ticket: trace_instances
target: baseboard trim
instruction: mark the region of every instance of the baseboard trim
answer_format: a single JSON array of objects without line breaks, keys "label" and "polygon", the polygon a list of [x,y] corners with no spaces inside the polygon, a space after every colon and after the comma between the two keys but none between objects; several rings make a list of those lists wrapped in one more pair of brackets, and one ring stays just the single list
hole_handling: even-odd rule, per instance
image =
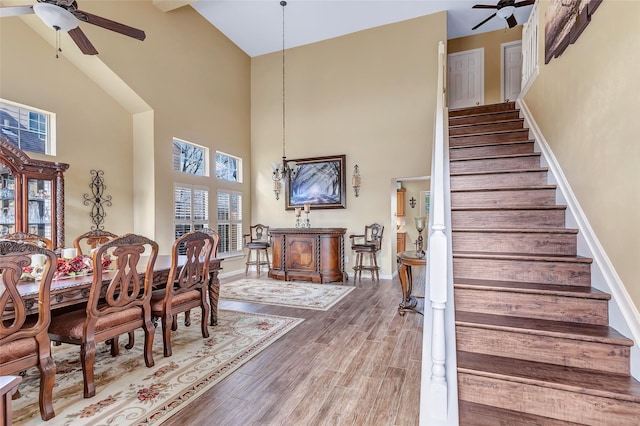
[{"label": "baseboard trim", "polygon": [[[598,239],[576,197],[554,154],[536,122],[524,99],[518,99],[517,104],[543,157],[556,181],[559,190],[568,208],[567,214],[571,214],[579,231],[579,238],[583,239],[584,244],[594,262],[592,266],[592,285],[600,290],[608,292],[612,295],[612,301],[619,311],[621,318],[617,318],[614,311],[610,309],[611,325],[619,331],[626,335],[625,327],[636,344],[632,348],[631,370],[633,377],[640,378],[640,314],[624,285]],[[600,276],[601,280],[596,279]]]}]

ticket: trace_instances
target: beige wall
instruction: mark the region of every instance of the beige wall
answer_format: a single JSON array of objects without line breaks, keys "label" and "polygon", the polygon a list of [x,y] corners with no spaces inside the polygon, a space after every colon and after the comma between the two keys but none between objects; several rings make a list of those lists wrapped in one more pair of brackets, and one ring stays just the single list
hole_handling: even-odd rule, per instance
[{"label": "beige wall", "polygon": [[36,158],[69,163],[70,167],[65,176],[65,214],[66,218],[65,241],[67,246],[72,246],[74,237],[87,231],[92,224],[89,214],[90,207],[83,204],[83,194],[90,194],[91,169],[103,170],[107,187],[106,194],[113,196],[113,207],[107,207],[106,229],[118,233],[131,231],[133,224],[131,215],[133,199],[132,184],[132,127],[131,116],[126,110],[69,62],[65,56],[66,46],[61,57],[56,60],[54,48],[35,33],[19,18],[2,18],[0,28],[0,97],[55,113],[57,120],[57,156],[53,157],[28,153]]},{"label": "beige wall", "polygon": [[[402,181],[402,187],[406,189],[405,198],[405,217],[403,218],[405,223],[404,228],[407,234],[406,249],[409,250],[415,250],[418,233],[415,226],[415,218],[420,216],[420,206],[421,200],[420,195],[420,191],[429,191],[430,181],[422,179],[420,180],[406,180]],[[423,230],[422,234],[424,242],[425,251],[427,244],[427,230]],[[416,200],[415,207],[411,208],[410,201],[412,197]]]},{"label": "beige wall", "polygon": [[447,53],[450,54],[475,49],[484,48],[484,73],[485,79],[484,84],[485,98],[484,96],[485,104],[499,103],[503,101],[501,98],[501,44],[519,40],[522,38],[522,26],[519,25],[513,28],[489,32],[471,36],[457,38],[449,40],[447,46]]},{"label": "beige wall", "polygon": [[[640,49],[640,1],[610,1],[603,2],[593,16],[590,23],[575,44],[569,46],[561,56],[544,65],[544,31],[540,31],[540,73],[525,99],[550,146],[599,240],[636,305],[640,306],[640,162],[640,95],[640,57],[637,53]],[[544,14],[549,2],[543,0],[540,11],[540,26],[544,29]]]},{"label": "beige wall", "polygon": [[[351,187],[347,186],[347,209],[313,210],[309,217],[314,227],[346,227],[348,233],[362,233],[366,224],[377,222],[385,226],[382,252],[379,258],[382,274],[390,274],[396,265],[391,253],[395,250],[395,221],[391,201],[391,180],[400,176],[424,176],[430,174],[437,67],[437,42],[446,40],[446,13],[439,13],[288,50],[285,55],[286,63],[286,155],[290,159],[346,154],[348,185],[355,165],[359,165],[362,178],[360,196],[356,198]],[[295,223],[293,211],[285,211],[283,196],[277,202],[272,191],[271,164],[282,156],[282,52],[252,58],[252,129],[252,221],[268,224],[273,227],[292,227]],[[347,243],[345,253],[351,259],[346,271],[351,272],[353,256]]]},{"label": "beige wall", "polygon": [[[118,88],[100,76],[91,75],[95,82],[68,63],[65,55],[71,56],[77,48],[66,35],[62,34],[63,56],[56,61],[53,48],[21,22],[23,18],[3,18],[0,33],[2,39],[0,96],[9,99],[58,113],[59,148],[57,159],[71,164],[67,179],[66,239],[71,239],[89,227],[88,208],[81,205],[81,194],[88,192],[89,169],[104,169],[108,194],[113,196],[113,206],[107,209],[106,228],[119,233],[135,230],[157,240],[163,253],[168,253],[173,241],[173,182],[207,186],[210,191],[210,223],[216,225],[216,189],[221,187],[249,194],[251,162],[250,145],[250,58],[189,6],[166,13],[156,9],[150,1],[102,1],[84,3],[83,10],[143,29],[148,37],[142,42],[91,25],[81,24],[83,30],[100,53],[96,58],[82,55],[81,62],[100,61],[151,109],[132,112],[127,99],[122,100]],[[245,163],[244,184],[219,183],[213,178],[195,177],[173,172],[171,168],[172,140],[174,136],[209,148],[213,171],[216,150],[244,158]],[[244,263],[243,259],[225,261],[225,271],[239,269]],[[250,212],[250,199],[246,195],[243,209]],[[109,93],[119,96],[120,105]]]}]

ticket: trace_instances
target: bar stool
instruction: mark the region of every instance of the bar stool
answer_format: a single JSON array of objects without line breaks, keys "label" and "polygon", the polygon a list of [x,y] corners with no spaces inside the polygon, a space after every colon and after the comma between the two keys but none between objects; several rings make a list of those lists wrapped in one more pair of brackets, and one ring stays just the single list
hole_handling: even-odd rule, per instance
[{"label": "bar stool", "polygon": [[[367,270],[371,271],[372,279],[379,280],[379,269],[376,256],[381,247],[382,237],[384,226],[374,223],[374,224],[365,226],[365,232],[361,235],[350,235],[352,250],[356,252],[356,256],[354,270],[354,282],[357,277],[361,278],[361,274],[363,270]],[[369,265],[363,265],[363,258],[364,254],[369,254]]]},{"label": "bar stool", "polygon": [[[268,271],[270,264],[268,250],[270,246],[269,237],[269,227],[261,224],[256,225],[250,226],[250,233],[243,236],[244,243],[244,247],[248,249],[246,264],[245,274],[247,274],[250,265],[254,265],[256,268],[258,276],[261,272],[261,266],[266,266]],[[255,260],[252,260],[252,253],[255,253]],[[261,253],[265,254],[263,259]]]}]

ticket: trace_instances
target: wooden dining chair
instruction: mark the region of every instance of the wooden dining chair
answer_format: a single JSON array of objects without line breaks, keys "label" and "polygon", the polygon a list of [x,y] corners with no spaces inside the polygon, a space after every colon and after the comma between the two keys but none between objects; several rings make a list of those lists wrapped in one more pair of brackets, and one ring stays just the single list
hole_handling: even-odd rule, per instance
[{"label": "wooden dining chair", "polygon": [[[96,343],[115,338],[119,335],[142,328],[145,334],[144,345],[144,359],[147,367],[152,367],[154,363],[152,351],[154,327],[151,321],[150,303],[153,283],[153,269],[158,253],[158,244],[144,236],[133,234],[126,234],[99,246],[93,254],[94,273],[87,304],[77,309],[57,315],[53,313],[49,332],[50,340],[79,345],[84,381],[84,397],[89,398],[95,395],[96,389],[93,372],[96,350]],[[110,254],[116,263],[115,271],[109,271],[107,277],[101,261],[105,254]],[[138,271],[140,266],[144,266],[144,277]]]},{"label": "wooden dining chair", "polygon": [[[174,324],[178,313],[185,312],[195,308],[200,307],[202,315],[200,320],[203,338],[209,337],[208,325],[210,309],[207,299],[207,293],[209,277],[209,261],[215,242],[209,234],[199,231],[194,231],[182,235],[173,242],[171,267],[165,288],[154,291],[151,302],[151,307],[154,318],[161,318],[162,326],[164,350],[164,357],[172,356],[171,339],[171,332],[175,330]],[[179,252],[184,252],[185,260],[180,266],[179,257]]]},{"label": "wooden dining chair", "polygon": [[[108,231],[97,229],[99,230],[92,230],[84,233],[76,238],[73,243],[74,246],[77,250],[77,255],[83,255],[84,253],[94,249],[100,245],[105,243],[119,236]],[[88,248],[90,250],[85,250]]]},{"label": "wooden dining chair", "polygon": [[[51,320],[50,311],[50,287],[57,264],[57,257],[53,251],[30,243],[2,240],[0,244],[0,304],[3,314],[0,324],[0,370],[3,375],[21,372],[31,367],[38,367],[40,374],[39,402],[41,418],[46,421],[55,416],[52,400],[52,392],[55,380],[56,367],[51,355],[51,346],[47,330]],[[31,265],[31,255],[45,255],[45,263],[40,281],[37,303],[38,313],[28,317],[26,302],[19,294],[18,286],[24,267]]]},{"label": "wooden dining chair", "polygon": [[[250,231],[249,234],[243,235],[244,248],[248,249],[247,258],[245,264],[245,274],[247,274],[250,266],[255,266],[259,276],[261,272],[261,266],[266,266],[267,270],[270,268],[270,263],[268,251],[270,247],[270,241],[269,226],[258,224],[249,227]],[[252,260],[252,253],[255,253],[255,260]],[[262,256],[264,253],[264,259]]]},{"label": "wooden dining chair", "polygon": [[31,243],[35,244],[41,247],[53,250],[53,244],[51,240],[45,237],[35,234],[20,232],[15,232],[17,233],[7,234],[2,236],[2,238],[15,241],[19,241]]}]

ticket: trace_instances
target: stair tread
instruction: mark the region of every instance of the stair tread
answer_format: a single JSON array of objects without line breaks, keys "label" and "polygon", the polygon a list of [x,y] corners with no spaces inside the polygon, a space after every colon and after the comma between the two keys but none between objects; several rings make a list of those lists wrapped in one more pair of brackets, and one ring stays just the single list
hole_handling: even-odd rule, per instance
[{"label": "stair tread", "polygon": [[482,132],[457,135],[449,135],[450,140],[451,139],[477,137],[481,136],[496,135],[502,135],[512,133],[520,133],[529,132],[530,129],[524,128],[522,129],[497,130]]},{"label": "stair tread", "polygon": [[485,280],[465,278],[454,278],[454,287],[457,288],[495,289],[499,291],[508,291],[522,293],[542,294],[585,298],[607,300],[611,300],[611,295],[591,287],[576,286],[556,285],[540,283],[534,283],[510,281],[505,281]]},{"label": "stair tread", "polygon": [[516,205],[512,206],[466,206],[458,207],[452,206],[451,209],[452,211],[463,210],[472,210],[470,211],[479,210],[543,210],[566,210],[566,206],[562,205]]},{"label": "stair tread", "polygon": [[496,170],[476,171],[458,172],[454,172],[450,173],[450,177],[457,176],[483,175],[498,174],[513,174],[520,173],[543,172],[548,172],[548,167],[536,167],[538,168],[524,169],[518,169]]},{"label": "stair tread", "polygon": [[483,160],[500,159],[513,158],[536,157],[540,157],[541,154],[539,152],[535,153],[510,154],[506,154],[485,156],[464,157],[462,158],[452,159],[448,160],[451,162],[457,162],[477,160]]},{"label": "stair tread", "polygon": [[460,400],[459,403],[459,416],[460,424],[464,425],[485,426],[579,426],[580,424],[516,411]]},{"label": "stair tread", "polygon": [[482,354],[458,351],[457,358],[458,371],[473,374],[513,381],[524,382],[570,391],[640,403],[640,382],[630,376],[577,368]]},{"label": "stair tread", "polygon": [[508,186],[471,188],[451,189],[451,192],[483,192],[502,191],[525,190],[557,190],[557,185],[523,185],[521,186]]},{"label": "stair tread", "polygon": [[527,261],[539,261],[560,262],[583,263],[591,264],[594,260],[588,257],[567,255],[565,254],[543,254],[521,253],[511,253],[507,254],[499,252],[488,252],[466,251],[453,251],[453,258],[493,259]]},{"label": "stair tread", "polygon": [[468,232],[491,233],[508,233],[512,234],[525,233],[542,233],[565,234],[578,234],[579,230],[574,228],[546,228],[542,227],[538,228],[512,228],[514,229],[506,228],[455,228],[455,227],[451,229],[454,232]]},{"label": "stair tread", "polygon": [[[450,108],[449,111],[450,114],[454,114],[461,111],[484,111],[487,107],[498,106],[502,106],[503,104],[508,108],[494,111],[479,112],[474,114],[472,113],[466,115],[480,115],[494,113],[512,111],[517,111],[515,106],[515,102],[511,101],[512,102],[507,102],[495,104],[478,105],[474,106],[469,106],[457,108]],[[462,117],[460,116],[454,116],[457,117]]]},{"label": "stair tread", "polygon": [[531,318],[475,313],[463,311],[455,311],[455,318],[456,327],[462,325],[480,328],[509,331],[517,331],[521,333],[536,335],[542,335],[551,337],[570,338],[576,340],[614,344],[633,347],[633,341],[624,336],[614,329],[608,326],[580,323],[574,323]]},{"label": "stair tread", "polygon": [[[484,148],[496,146],[506,146],[511,145],[530,144],[536,142],[530,138],[526,140],[513,141],[495,142],[488,142],[476,144],[472,143],[458,146],[450,146],[449,150],[465,149],[470,148]],[[461,134],[456,136],[462,136]]]},{"label": "stair tread", "polygon": [[473,123],[453,125],[450,123],[449,128],[457,129],[469,127],[488,125],[496,125],[517,122],[524,122],[524,118],[517,118],[513,119],[509,119],[501,120],[486,122]]}]

